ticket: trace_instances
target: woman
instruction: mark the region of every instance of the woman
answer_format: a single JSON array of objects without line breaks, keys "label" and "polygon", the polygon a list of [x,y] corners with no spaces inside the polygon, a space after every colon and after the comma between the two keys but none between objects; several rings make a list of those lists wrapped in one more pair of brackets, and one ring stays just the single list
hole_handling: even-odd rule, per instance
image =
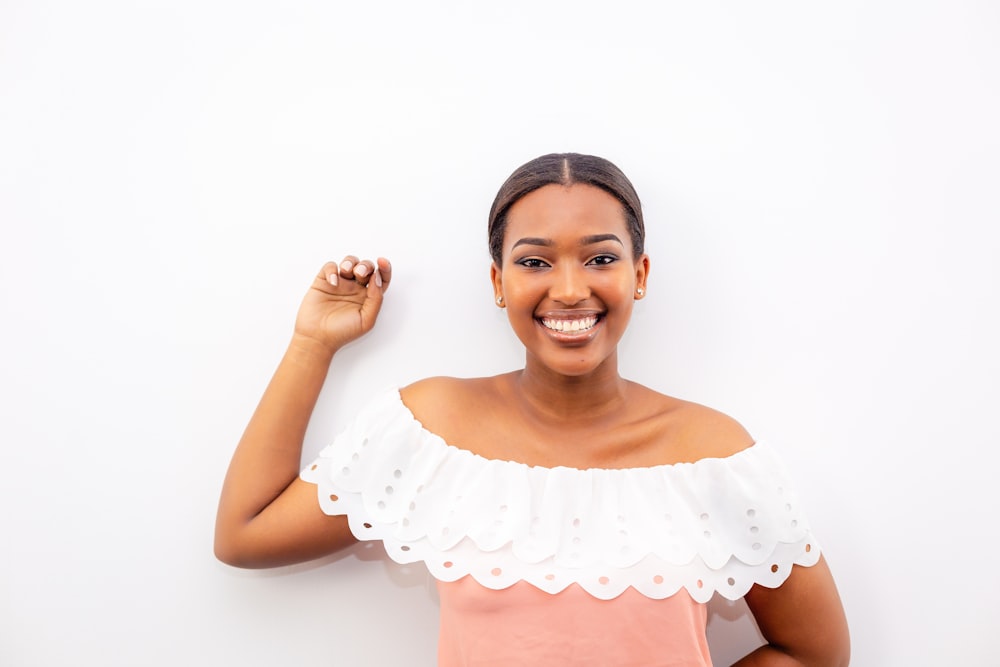
[{"label": "woman", "polygon": [[644,229],[638,197],[624,174],[605,159],[574,154],[544,155],[517,169],[501,188],[490,213],[491,276],[496,301],[525,347],[525,368],[508,374],[476,379],[431,378],[378,398],[297,478],[304,432],[334,353],[373,327],[392,276],[388,260],[362,261],[352,255],[323,267],[301,305],[291,343],[233,457],[219,505],[215,552],[222,561],[240,567],[276,566],[323,556],[359,539],[381,539],[391,557],[401,562],[423,561],[438,581],[441,600],[440,665],[709,665],[705,603],[715,592],[732,599],[744,596],[767,642],[738,665],[845,665],[850,652],[847,625],[833,580],[773,454],[730,418],[708,408],[657,393],[619,376],[616,351],[636,301],[645,295],[650,263],[643,251]]}]

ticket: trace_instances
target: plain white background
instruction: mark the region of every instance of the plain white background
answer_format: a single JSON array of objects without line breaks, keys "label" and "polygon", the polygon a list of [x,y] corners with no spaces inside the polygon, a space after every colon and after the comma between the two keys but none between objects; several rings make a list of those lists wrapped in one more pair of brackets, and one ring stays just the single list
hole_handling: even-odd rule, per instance
[{"label": "plain white background", "polygon": [[[855,666],[996,664],[998,572],[996,535],[999,356],[1000,10],[986,1],[633,3],[561,2],[425,3],[8,1],[0,3],[0,505],[0,663],[7,665],[432,665],[436,640],[436,599],[426,574],[386,563],[377,544],[319,563],[268,572],[239,572],[215,562],[211,548],[215,504],[228,459],[288,339],[298,301],[321,262],[350,252],[391,257],[396,276],[377,330],[336,359],[305,446],[312,457],[371,391],[434,374],[481,375],[517,368],[522,354],[489,290],[485,221],[495,190],[514,167],[544,152],[575,151],[606,155],[631,175],[645,203],[651,283],[621,350],[623,373],[652,387],[722,409],[780,447],[796,478],[840,587],[852,628]],[[741,606],[713,605],[709,629],[717,664],[726,665],[756,640]]]}]

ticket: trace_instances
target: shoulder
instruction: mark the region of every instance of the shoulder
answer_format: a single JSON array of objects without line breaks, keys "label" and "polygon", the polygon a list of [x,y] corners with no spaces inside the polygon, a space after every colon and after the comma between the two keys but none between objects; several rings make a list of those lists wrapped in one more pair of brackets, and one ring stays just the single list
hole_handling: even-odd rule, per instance
[{"label": "shoulder", "polygon": [[639,387],[647,413],[657,425],[664,446],[670,453],[668,458],[677,461],[692,462],[705,458],[727,458],[754,445],[754,440],[744,427],[735,419],[720,411],[701,404],[664,395],[644,387]]},{"label": "shoulder", "polygon": [[687,402],[684,407],[683,432],[684,439],[695,444],[702,449],[705,457],[728,457],[753,445],[755,441],[740,422],[724,413],[703,405]]},{"label": "shoulder", "polygon": [[464,381],[463,379],[443,376],[438,376],[421,379],[400,389],[400,396],[407,405],[416,404],[426,401],[435,401],[455,392]]},{"label": "shoulder", "polygon": [[441,404],[452,404],[476,397],[489,390],[494,378],[459,378],[443,376],[438,376],[421,379],[398,390],[404,403],[411,408],[424,407],[428,409],[433,409]]},{"label": "shoulder", "polygon": [[440,376],[422,379],[399,390],[401,400],[414,416],[419,421],[433,431],[452,430],[496,407],[498,396],[498,377],[474,378],[460,378]]}]

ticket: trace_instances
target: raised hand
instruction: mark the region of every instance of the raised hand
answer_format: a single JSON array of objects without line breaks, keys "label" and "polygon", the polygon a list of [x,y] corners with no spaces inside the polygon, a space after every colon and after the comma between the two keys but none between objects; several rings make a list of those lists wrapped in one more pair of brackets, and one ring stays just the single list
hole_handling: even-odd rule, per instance
[{"label": "raised hand", "polygon": [[315,487],[297,479],[304,436],[314,405],[326,379],[330,361],[337,349],[372,329],[392,275],[389,260],[361,261],[350,255],[339,264],[325,263],[303,300],[296,320],[295,334],[236,449],[224,484],[217,517],[215,551],[222,561],[242,567],[262,567],[303,561],[330,553],[354,540],[344,517],[326,516],[317,504]]},{"label": "raised hand", "polygon": [[319,343],[333,352],[349,342],[368,332],[374,325],[381,307],[384,294],[391,280],[391,266],[387,259],[379,257],[375,263],[349,254],[339,263],[328,262],[322,267],[302,302],[295,322],[295,336]]}]

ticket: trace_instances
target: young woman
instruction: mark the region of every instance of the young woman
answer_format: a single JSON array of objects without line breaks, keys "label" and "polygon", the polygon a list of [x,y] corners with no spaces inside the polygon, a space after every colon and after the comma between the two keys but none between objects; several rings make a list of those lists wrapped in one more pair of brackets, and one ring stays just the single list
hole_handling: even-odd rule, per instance
[{"label": "young woman", "polygon": [[616,351],[636,301],[645,295],[650,266],[639,199],[625,175],[605,159],[575,154],[544,155],[518,168],[501,188],[490,213],[489,234],[495,299],[525,347],[525,368],[493,378],[430,378],[374,400],[316,461],[298,475],[304,432],[334,353],[373,327],[391,280],[390,263],[349,257],[323,266],[301,305],[291,343],[234,455],[219,504],[215,549],[220,560],[239,567],[269,567],[321,557],[359,539],[380,539],[397,562],[423,561],[438,581],[441,601],[440,665],[711,665],[705,634],[706,602],[713,594],[746,599],[768,644],[743,659],[738,665],[847,665],[849,633],[834,582],[775,455],[730,418],[708,408],[664,395],[619,376]]}]

